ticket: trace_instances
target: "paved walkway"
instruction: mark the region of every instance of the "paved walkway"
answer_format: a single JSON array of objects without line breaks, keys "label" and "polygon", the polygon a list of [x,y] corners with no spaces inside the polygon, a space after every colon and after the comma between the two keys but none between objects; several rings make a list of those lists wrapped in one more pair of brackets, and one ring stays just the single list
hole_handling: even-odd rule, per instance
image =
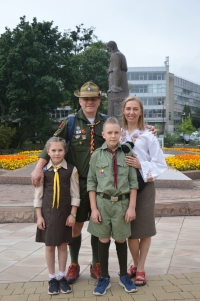
[{"label": "paved walkway", "polygon": [[[139,301],[186,300],[191,301],[196,300],[200,300],[200,237],[199,233],[200,225],[200,216],[184,216],[185,211],[182,209],[185,204],[200,204],[200,179],[193,182],[193,188],[184,190],[182,189],[157,188],[156,204],[160,207],[163,203],[170,204],[173,209],[179,207],[179,214],[183,216],[163,217],[156,217],[157,236],[153,237],[145,268],[147,275],[147,285],[143,287],[138,288],[138,292],[128,295],[118,283],[118,274],[119,268],[116,257],[115,243],[112,241],[110,249],[109,267],[111,278],[111,287],[104,296],[97,297],[92,294],[94,288],[95,280],[89,277],[89,271],[91,259],[90,236],[87,230],[87,223],[85,223],[82,236],[82,246],[80,252],[80,258],[81,274],[77,282],[73,286],[73,292],[66,295],[60,294],[52,297],[47,294],[48,276],[44,254],[44,245],[35,243],[35,237],[36,225],[33,223],[0,223],[0,301],[19,301],[46,300],[54,299],[57,300],[81,300],[126,301],[132,300]],[[33,187],[30,185],[0,184],[0,191],[1,200],[0,205],[0,212],[6,207],[10,207],[11,211],[21,207],[22,215],[24,208],[32,206],[33,192]],[[128,253],[128,265],[132,264],[130,253]],[[58,266],[56,260],[56,272],[58,272]]]},{"label": "paved walkway", "polygon": [[[119,267],[117,262],[114,242],[111,243],[109,265],[112,286],[105,296],[101,297],[95,297],[92,293],[94,286],[95,280],[89,277],[89,272],[91,257],[90,240],[90,236],[87,231],[87,222],[84,227],[82,238],[82,245],[80,253],[80,257],[81,275],[76,284],[73,285],[73,294],[53,296],[52,299],[59,300],[63,299],[70,300],[103,300],[115,301],[120,300],[151,300],[200,300],[200,236],[198,232],[200,228],[200,216],[192,217],[168,217],[156,218],[157,234],[153,239],[146,263],[147,283],[145,287],[139,288],[137,293],[131,294],[127,294],[118,284],[118,275]],[[46,266],[44,255],[44,244],[35,243],[35,236],[36,224],[22,224],[0,224],[0,301],[48,300],[52,297],[47,294],[47,288],[48,272]],[[128,266],[132,263],[130,253],[128,256]],[[56,261],[56,272],[58,272],[58,267]]]}]

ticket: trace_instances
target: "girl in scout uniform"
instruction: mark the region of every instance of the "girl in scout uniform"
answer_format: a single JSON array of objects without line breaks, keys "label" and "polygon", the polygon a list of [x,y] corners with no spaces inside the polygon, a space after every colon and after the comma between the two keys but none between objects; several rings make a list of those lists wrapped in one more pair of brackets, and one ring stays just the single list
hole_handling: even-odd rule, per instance
[{"label": "girl in scout uniform", "polygon": [[[36,242],[41,242],[45,243],[45,248],[46,260],[49,272],[49,283],[48,294],[58,294],[60,290],[63,293],[69,293],[72,291],[65,277],[65,273],[67,257],[67,244],[70,244],[72,237],[72,227],[74,227],[77,208],[80,204],[79,187],[79,183],[77,169],[71,164],[66,162],[64,158],[66,151],[66,143],[64,139],[57,137],[51,137],[46,144],[46,148],[50,159],[47,165],[43,168],[44,174],[44,184],[36,188],[35,189],[34,207],[36,208],[37,220]],[[56,246],[58,251],[58,256],[59,274],[58,279],[56,279],[55,270],[55,250]]]}]

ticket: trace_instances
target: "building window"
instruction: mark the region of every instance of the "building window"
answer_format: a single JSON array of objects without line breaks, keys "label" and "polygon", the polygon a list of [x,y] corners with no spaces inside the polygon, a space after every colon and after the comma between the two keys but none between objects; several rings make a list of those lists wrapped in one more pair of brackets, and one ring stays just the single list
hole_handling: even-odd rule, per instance
[{"label": "building window", "polygon": [[166,75],[165,72],[158,72],[160,73],[156,72],[128,72],[127,75],[127,79],[130,80],[135,80],[133,81],[140,80],[164,80],[166,79]]}]

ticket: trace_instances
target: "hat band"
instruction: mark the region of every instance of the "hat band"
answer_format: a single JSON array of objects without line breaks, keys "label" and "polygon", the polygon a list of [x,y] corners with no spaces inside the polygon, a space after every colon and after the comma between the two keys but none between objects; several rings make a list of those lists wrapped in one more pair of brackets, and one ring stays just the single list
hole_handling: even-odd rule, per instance
[{"label": "hat band", "polygon": [[81,91],[80,94],[80,96],[86,96],[90,94],[91,95],[96,95],[98,97],[99,96],[100,97],[99,93],[94,91]]}]

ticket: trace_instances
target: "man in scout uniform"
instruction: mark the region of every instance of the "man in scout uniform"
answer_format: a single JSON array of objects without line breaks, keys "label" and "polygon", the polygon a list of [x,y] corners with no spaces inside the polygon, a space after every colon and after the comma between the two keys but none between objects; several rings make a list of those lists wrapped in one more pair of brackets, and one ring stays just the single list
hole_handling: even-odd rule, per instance
[{"label": "man in scout uniform", "polygon": [[[69,149],[67,155],[67,161],[76,166],[79,174],[80,194],[81,203],[76,215],[76,222],[74,227],[72,236],[73,236],[71,245],[69,246],[71,258],[71,264],[66,275],[68,283],[74,283],[79,276],[80,268],[78,262],[78,257],[81,244],[81,233],[84,222],[88,220],[91,212],[90,207],[89,196],[87,190],[87,173],[88,175],[90,157],[94,150],[102,146],[104,140],[102,136],[102,132],[105,116],[97,112],[101,99],[101,93],[98,86],[91,82],[87,82],[81,87],[80,91],[76,90],[73,94],[80,99],[79,101],[81,108],[74,118],[73,123],[73,129],[71,133],[71,137],[69,139],[69,129],[68,127],[70,118],[65,118],[61,123],[54,135],[64,138],[68,142],[70,139]],[[91,267],[90,269],[91,277],[98,279],[100,278],[100,267],[98,253],[98,238],[94,236],[91,236],[91,241],[93,257]],[[45,148],[40,155],[40,158],[32,174],[32,183],[37,187],[43,180],[43,173],[42,169],[49,159]]]}]

